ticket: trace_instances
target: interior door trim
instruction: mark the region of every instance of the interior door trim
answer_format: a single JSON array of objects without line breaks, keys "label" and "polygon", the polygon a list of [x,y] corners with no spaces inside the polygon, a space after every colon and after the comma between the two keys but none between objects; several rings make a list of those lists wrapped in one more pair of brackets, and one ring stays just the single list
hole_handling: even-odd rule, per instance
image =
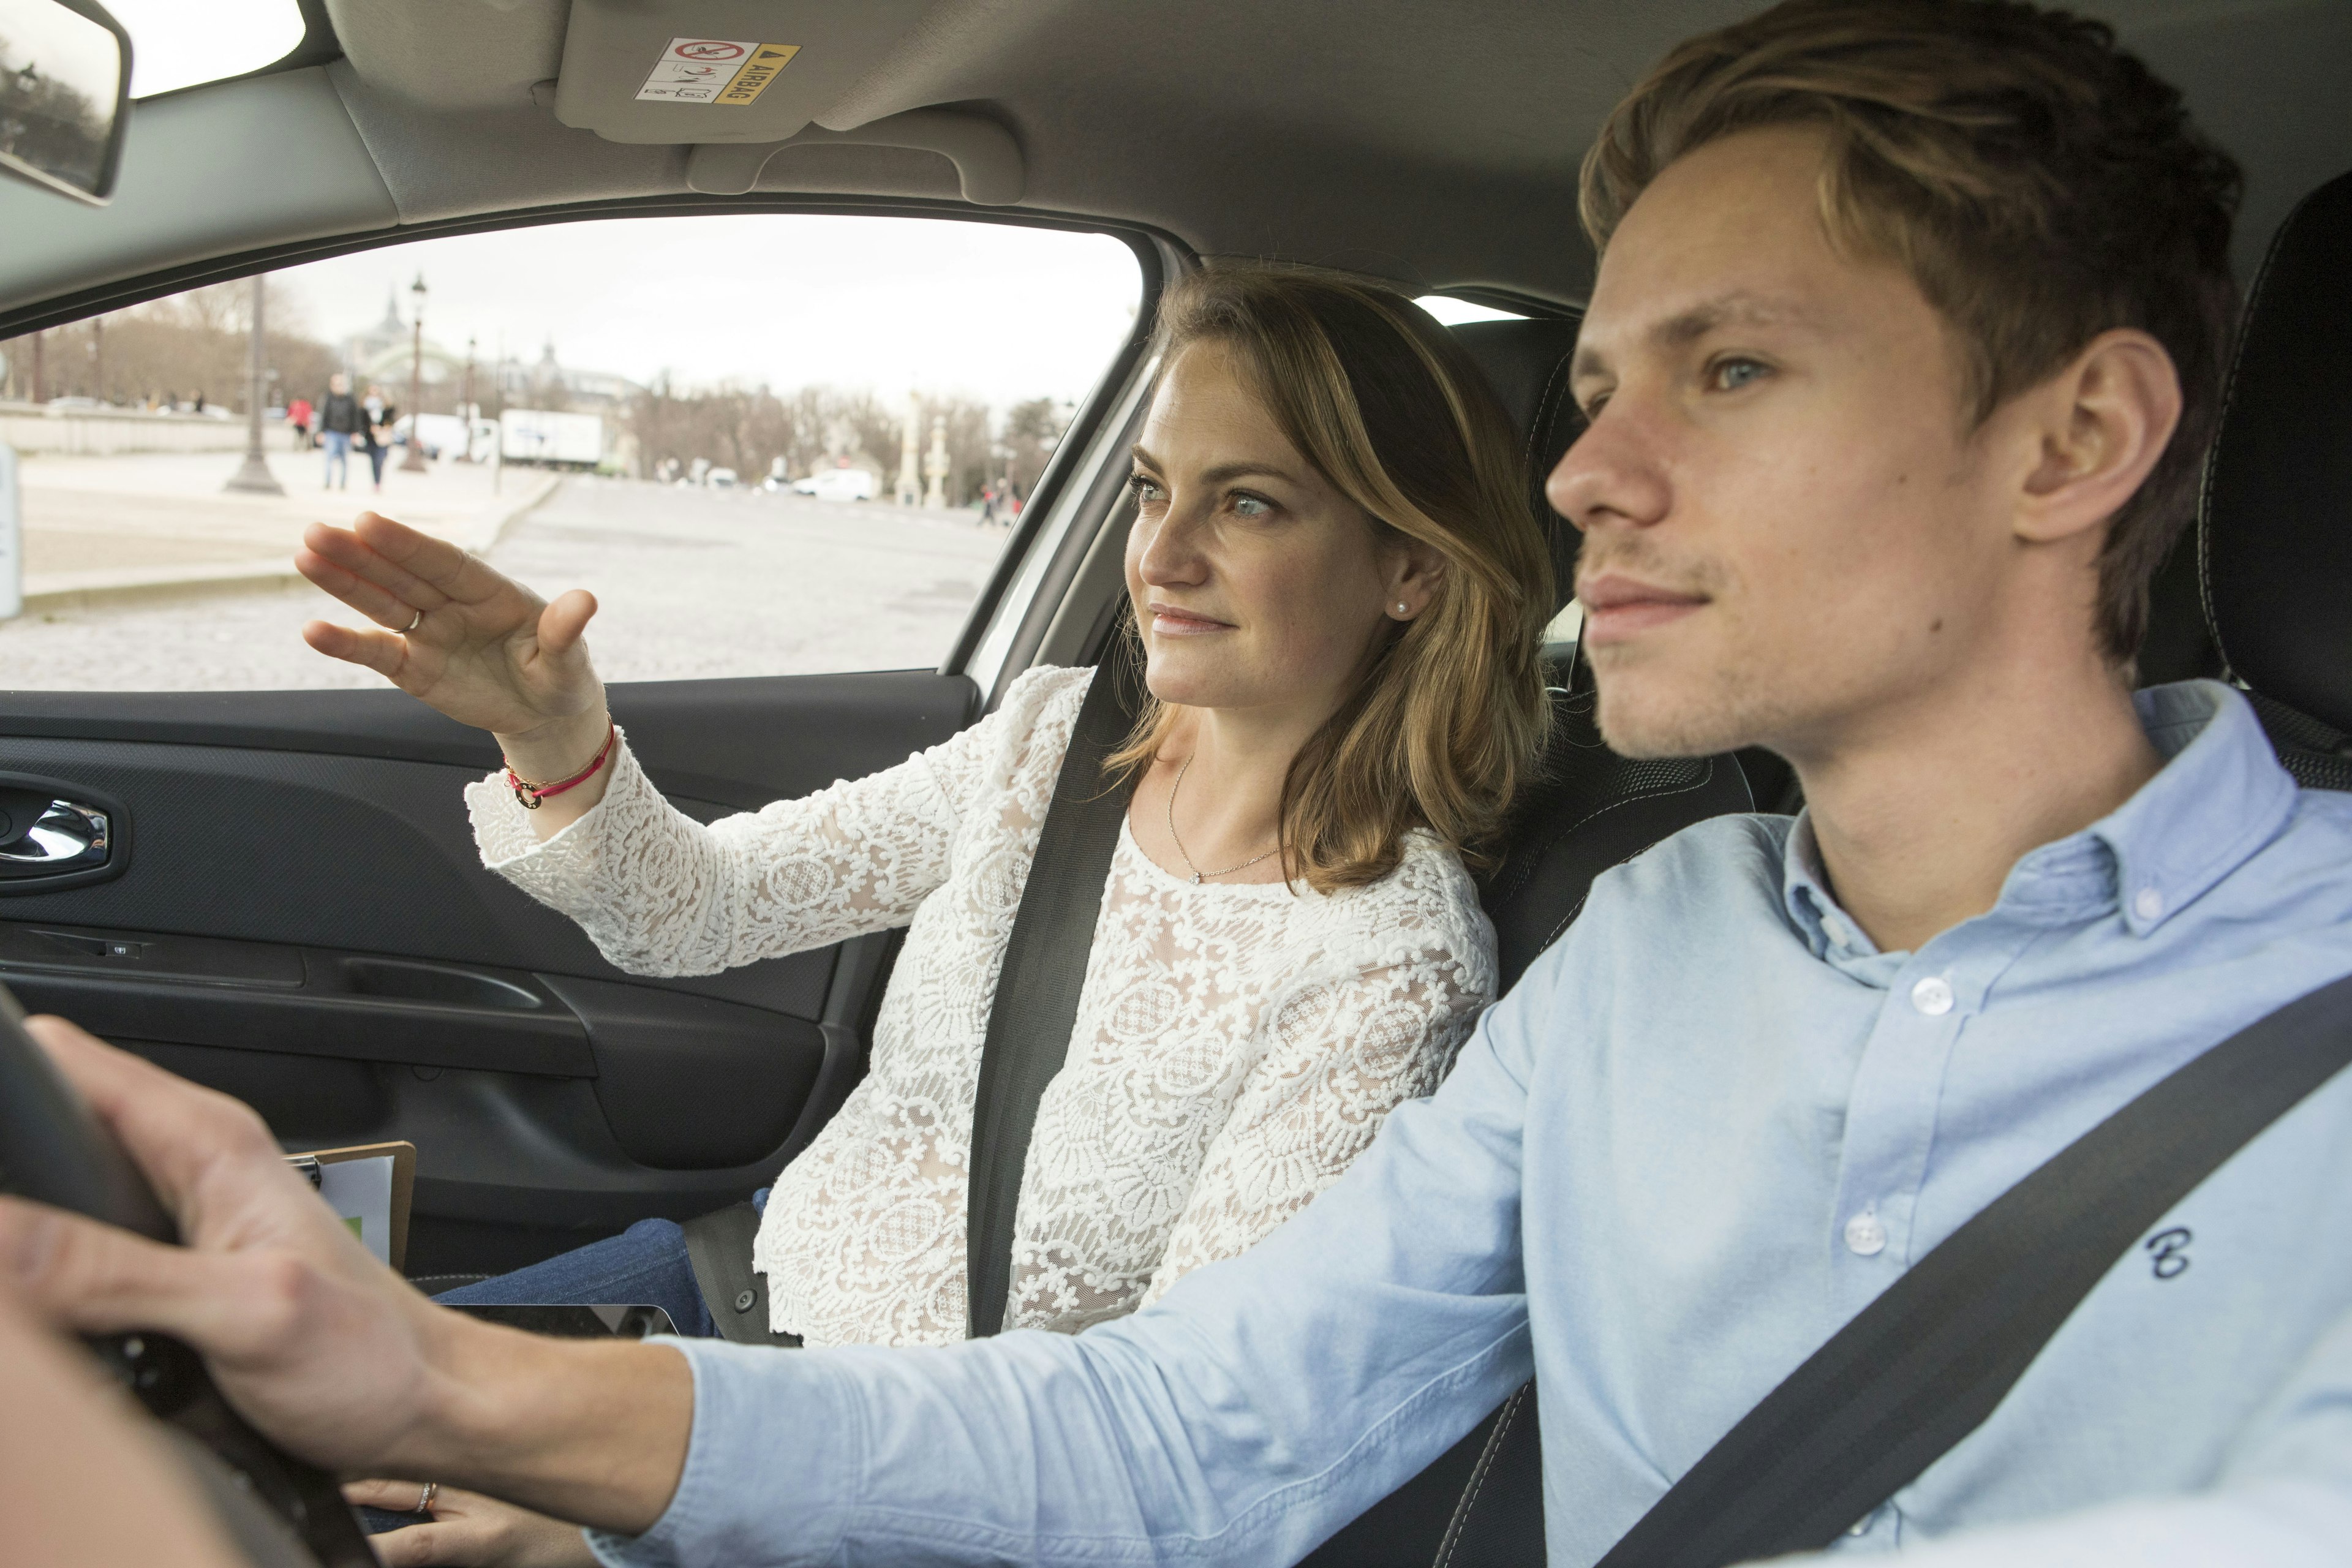
[{"label": "interior door trim", "polygon": [[[947,739],[977,717],[981,691],[966,679],[915,670],[618,683],[607,687],[608,700],[642,765],[667,795],[748,810],[905,761],[908,737],[899,730],[873,746],[854,745],[861,720],[881,710],[912,717],[915,749]],[[500,763],[491,737],[447,718],[395,689],[361,689],[169,693],[24,691],[0,693],[0,737],[169,743],[224,749],[313,753],[451,765],[489,773]],[[737,716],[767,703],[793,711],[790,726],[711,725],[715,710]],[[823,766],[810,760],[806,737],[814,731],[828,737]],[[712,733],[725,737],[714,754]]]}]

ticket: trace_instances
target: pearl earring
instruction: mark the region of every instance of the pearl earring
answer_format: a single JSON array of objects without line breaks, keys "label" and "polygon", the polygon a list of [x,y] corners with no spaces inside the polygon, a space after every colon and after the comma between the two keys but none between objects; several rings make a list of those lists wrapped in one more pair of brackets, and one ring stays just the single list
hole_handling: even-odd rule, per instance
[{"label": "pearl earring", "polygon": [[1405,602],[1400,601],[1397,605],[1397,613],[1401,617],[1409,614],[1408,606]]}]

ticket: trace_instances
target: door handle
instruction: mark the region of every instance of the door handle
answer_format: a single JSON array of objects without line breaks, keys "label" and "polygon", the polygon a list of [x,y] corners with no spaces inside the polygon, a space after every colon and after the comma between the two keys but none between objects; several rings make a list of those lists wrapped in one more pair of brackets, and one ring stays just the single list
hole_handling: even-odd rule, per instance
[{"label": "door handle", "polygon": [[110,814],[98,807],[62,798],[40,798],[48,792],[0,791],[0,878],[48,877],[105,866],[111,855],[112,835]]}]

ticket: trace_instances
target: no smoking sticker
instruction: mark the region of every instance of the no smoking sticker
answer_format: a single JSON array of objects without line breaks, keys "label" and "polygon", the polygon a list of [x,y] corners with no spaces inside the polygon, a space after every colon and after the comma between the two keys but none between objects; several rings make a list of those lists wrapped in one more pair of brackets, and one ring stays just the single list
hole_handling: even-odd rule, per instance
[{"label": "no smoking sticker", "polygon": [[639,100],[749,105],[797,52],[799,46],[741,40],[674,37],[635,97]]}]

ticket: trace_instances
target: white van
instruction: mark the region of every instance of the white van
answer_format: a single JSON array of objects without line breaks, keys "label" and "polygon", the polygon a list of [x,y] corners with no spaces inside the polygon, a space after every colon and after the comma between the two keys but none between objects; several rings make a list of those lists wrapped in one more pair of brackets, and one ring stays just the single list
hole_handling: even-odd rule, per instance
[{"label": "white van", "polygon": [[872,472],[863,468],[845,468],[821,470],[792,484],[794,492],[822,500],[839,501],[858,501],[871,500],[876,492],[876,480]]}]

